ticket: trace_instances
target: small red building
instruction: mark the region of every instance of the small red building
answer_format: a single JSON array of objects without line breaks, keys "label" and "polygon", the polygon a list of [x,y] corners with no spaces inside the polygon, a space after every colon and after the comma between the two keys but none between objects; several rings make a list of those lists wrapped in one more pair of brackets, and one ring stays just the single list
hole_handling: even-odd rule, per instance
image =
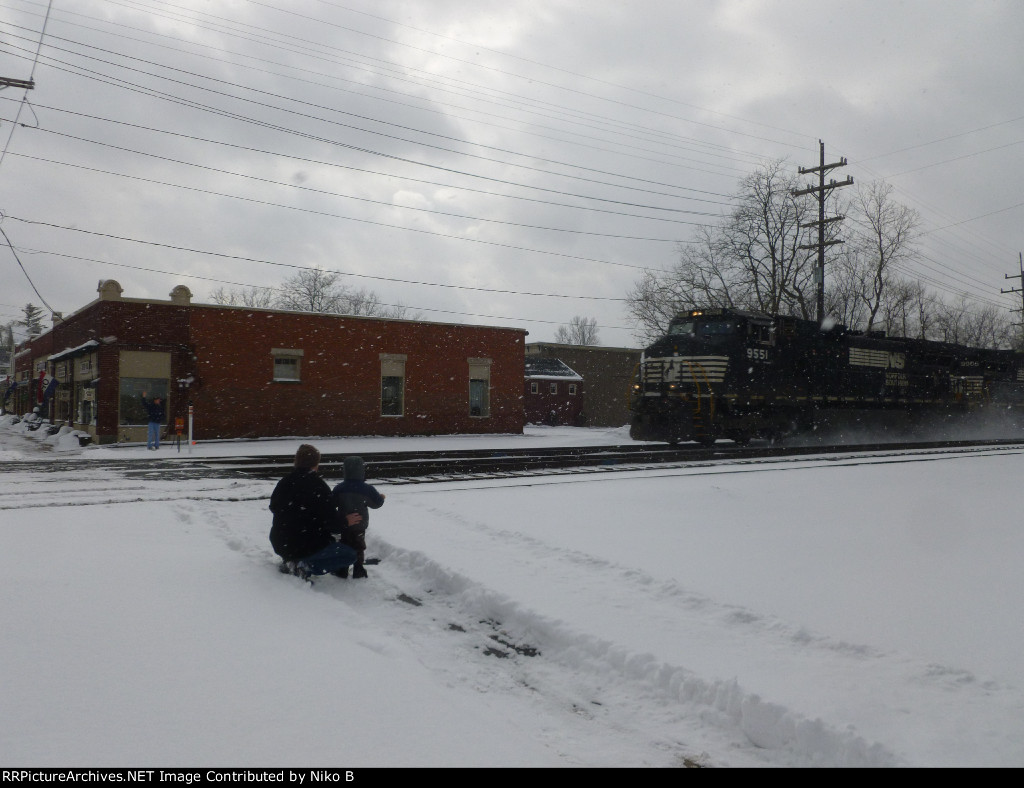
[{"label": "small red building", "polygon": [[145,440],[146,418],[140,395],[164,397],[170,435],[191,418],[194,439],[298,436],[521,433],[524,424],[522,384],[526,330],[191,303],[189,288],[177,286],[166,301],[123,298],[117,281],[100,281],[97,299],[66,318],[56,317],[51,330],[21,345],[15,353],[15,406],[7,409],[26,414],[39,404],[39,380],[56,381],[40,415],[89,433],[97,443]]},{"label": "small red building", "polygon": [[526,357],[524,367],[525,386],[523,399],[526,423],[579,426],[582,421],[584,399],[583,392],[583,378],[559,359],[535,356]]}]

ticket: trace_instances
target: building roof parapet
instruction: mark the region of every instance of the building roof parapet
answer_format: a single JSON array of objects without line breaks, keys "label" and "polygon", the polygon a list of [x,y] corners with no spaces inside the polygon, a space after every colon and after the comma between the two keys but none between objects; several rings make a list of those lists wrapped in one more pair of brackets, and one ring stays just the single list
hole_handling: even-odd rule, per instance
[{"label": "building roof parapet", "polygon": [[637,354],[643,350],[639,348],[615,347],[608,346],[561,344],[559,343],[527,343],[525,347],[527,355],[550,351],[584,351],[610,353]]}]

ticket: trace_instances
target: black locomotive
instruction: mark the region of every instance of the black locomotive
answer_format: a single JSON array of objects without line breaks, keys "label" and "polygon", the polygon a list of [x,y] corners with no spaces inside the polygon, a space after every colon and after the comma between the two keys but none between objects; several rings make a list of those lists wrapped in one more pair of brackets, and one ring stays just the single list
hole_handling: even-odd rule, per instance
[{"label": "black locomotive", "polygon": [[644,350],[631,393],[631,438],[638,440],[711,443],[722,437],[744,444],[755,438],[773,441],[817,429],[821,424],[870,424],[876,416],[880,425],[929,425],[935,422],[968,423],[983,414],[998,415],[1013,426],[1024,413],[1024,355],[1011,350],[991,350],[848,330],[844,325],[823,326],[814,321],[728,309],[700,309],[681,314],[672,321],[666,335]]}]

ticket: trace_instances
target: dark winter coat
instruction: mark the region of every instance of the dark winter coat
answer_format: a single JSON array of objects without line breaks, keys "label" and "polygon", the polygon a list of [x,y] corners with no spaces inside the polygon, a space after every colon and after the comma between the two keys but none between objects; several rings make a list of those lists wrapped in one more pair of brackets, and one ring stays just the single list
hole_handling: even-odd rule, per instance
[{"label": "dark winter coat", "polygon": [[358,513],[363,519],[358,525],[347,527],[343,535],[345,541],[358,549],[365,549],[365,532],[369,523],[368,509],[379,509],[384,504],[384,497],[376,488],[365,481],[365,469],[362,459],[358,457],[347,457],[344,462],[344,481],[335,486],[332,495],[342,517],[351,513]]},{"label": "dark winter coat", "polygon": [[142,402],[148,414],[148,421],[152,423],[163,423],[165,416],[164,406],[162,402],[158,403],[153,400],[148,400],[142,396]]},{"label": "dark winter coat", "polygon": [[339,529],[338,511],[329,486],[319,473],[309,469],[296,469],[279,481],[272,494],[269,507],[274,514],[270,535],[271,544],[276,553],[285,561],[296,561],[313,554],[336,541],[331,532]]}]

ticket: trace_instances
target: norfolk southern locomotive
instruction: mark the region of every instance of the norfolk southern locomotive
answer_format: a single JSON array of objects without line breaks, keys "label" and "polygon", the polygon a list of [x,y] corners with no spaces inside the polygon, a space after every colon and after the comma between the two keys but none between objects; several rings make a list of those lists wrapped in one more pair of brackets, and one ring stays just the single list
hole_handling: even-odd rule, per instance
[{"label": "norfolk southern locomotive", "polygon": [[755,438],[774,440],[812,430],[823,423],[856,422],[884,415],[884,423],[924,424],[936,417],[941,421],[971,421],[981,412],[1009,415],[1011,423],[1024,412],[1024,356],[1016,351],[979,349],[939,342],[885,336],[880,332],[857,332],[840,325],[824,327],[813,321],[727,309],[702,309],[679,314],[671,323],[666,335],[644,350],[631,393],[631,438],[638,440],[711,443],[722,437],[744,444]]}]

